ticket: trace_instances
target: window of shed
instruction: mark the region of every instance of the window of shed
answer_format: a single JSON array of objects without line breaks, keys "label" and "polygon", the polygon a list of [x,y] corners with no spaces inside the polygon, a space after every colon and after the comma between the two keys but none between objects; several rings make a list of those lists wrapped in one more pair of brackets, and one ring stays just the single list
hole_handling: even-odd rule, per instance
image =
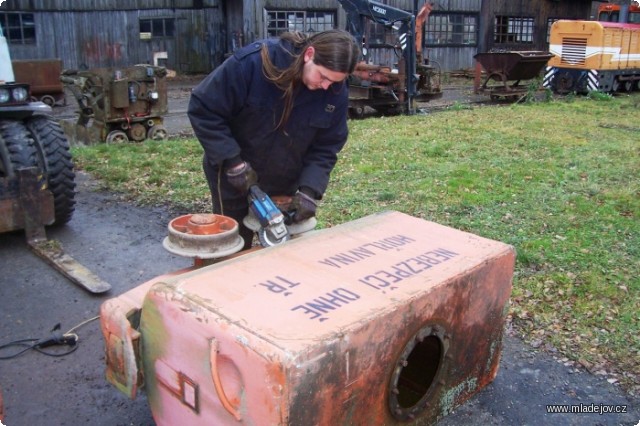
[{"label": "window of shed", "polygon": [[320,11],[283,11],[265,10],[264,16],[266,37],[276,37],[285,32],[297,31],[309,34],[313,34],[335,28],[336,16],[336,12]]},{"label": "window of shed", "polygon": [[432,13],[429,17],[425,25],[424,34],[425,46],[473,46],[477,45],[478,19],[478,15],[455,13]]},{"label": "window of shed", "polygon": [[547,43],[547,45],[550,41],[551,28],[553,24],[554,23],[560,19],[561,18],[548,18],[547,21],[546,41]]},{"label": "window of shed", "polygon": [[494,43],[533,43],[534,18],[515,17],[507,16],[496,16],[494,23]]},{"label": "window of shed", "polygon": [[139,20],[140,30],[140,38],[142,39],[174,37],[175,29],[175,18],[144,18]]},{"label": "window of shed", "polygon": [[34,16],[32,13],[0,13],[0,22],[4,30],[7,41],[11,44],[36,44],[36,36]]}]

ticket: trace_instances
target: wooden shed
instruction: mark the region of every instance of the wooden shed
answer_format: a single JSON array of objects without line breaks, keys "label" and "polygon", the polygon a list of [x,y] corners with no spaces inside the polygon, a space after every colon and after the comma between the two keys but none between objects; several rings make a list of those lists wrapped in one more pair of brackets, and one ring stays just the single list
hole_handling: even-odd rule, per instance
[{"label": "wooden shed", "polygon": [[65,69],[87,69],[99,67],[116,67],[157,63],[182,72],[208,72],[224,58],[226,34],[222,1],[218,0],[140,0],[132,1],[110,0],[6,0],[0,8],[0,22],[5,30],[13,59],[61,58]]},{"label": "wooden shed", "polygon": [[434,3],[434,8],[425,27],[425,56],[438,63],[444,71],[473,68],[473,58],[476,53],[500,50],[543,51],[548,50],[549,31],[552,23],[559,19],[589,19],[591,10],[591,0],[440,0]]},{"label": "wooden shed", "polygon": [[[331,28],[346,28],[346,16],[338,0],[6,0],[0,7],[0,21],[5,31],[13,59],[62,59],[64,69],[83,69],[150,64],[164,65],[181,73],[208,73],[223,61],[225,57],[239,47],[260,38],[272,36],[289,29],[313,32]],[[526,50],[546,50],[550,24],[557,19],[589,19],[592,0],[437,0],[423,29],[424,57],[439,64],[443,71],[474,68],[474,54],[495,49]],[[413,12],[424,4],[424,0],[377,0],[394,7]]]}]

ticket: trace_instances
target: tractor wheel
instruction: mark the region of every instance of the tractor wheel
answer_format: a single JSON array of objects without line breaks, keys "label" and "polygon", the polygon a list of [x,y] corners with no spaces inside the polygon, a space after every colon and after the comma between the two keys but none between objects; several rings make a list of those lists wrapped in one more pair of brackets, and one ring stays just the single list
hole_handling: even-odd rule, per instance
[{"label": "tractor wheel", "polygon": [[7,177],[11,178],[15,177],[15,173],[18,169],[32,167],[38,167],[37,151],[35,147],[35,142],[30,136],[27,130],[21,121],[4,120],[0,120],[0,170],[2,177]]},{"label": "tractor wheel", "polygon": [[34,140],[39,159],[39,163],[46,176],[48,188],[53,195],[54,201],[55,220],[54,225],[61,225],[67,223],[71,218],[75,209],[75,176],[69,143],[59,123],[51,117],[39,115],[29,118],[26,122],[26,126]]}]

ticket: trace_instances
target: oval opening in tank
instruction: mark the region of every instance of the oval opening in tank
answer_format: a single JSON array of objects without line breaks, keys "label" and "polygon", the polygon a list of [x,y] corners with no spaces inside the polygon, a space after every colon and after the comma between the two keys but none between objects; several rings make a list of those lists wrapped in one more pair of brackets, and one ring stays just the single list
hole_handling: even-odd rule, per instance
[{"label": "oval opening in tank", "polygon": [[438,326],[425,326],[415,336],[408,341],[397,362],[390,381],[389,399],[388,397],[390,411],[395,418],[403,421],[412,420],[419,416],[428,406],[437,383],[438,376],[441,370],[447,346],[444,335],[444,330]]}]

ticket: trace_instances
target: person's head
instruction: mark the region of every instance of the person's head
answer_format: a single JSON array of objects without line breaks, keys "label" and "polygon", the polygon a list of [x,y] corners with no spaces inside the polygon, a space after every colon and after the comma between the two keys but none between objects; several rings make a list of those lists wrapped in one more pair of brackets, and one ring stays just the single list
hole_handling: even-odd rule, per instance
[{"label": "person's head", "polygon": [[305,86],[310,90],[322,89],[327,90],[332,84],[344,81],[354,69],[360,55],[360,51],[353,37],[345,31],[339,30],[329,30],[310,37],[301,55],[303,63],[300,79]]},{"label": "person's head", "polygon": [[342,83],[354,69],[360,57],[360,49],[354,38],[345,30],[332,29],[309,36],[299,32],[287,32],[280,35],[281,40],[289,43],[292,47],[291,53],[293,60],[290,66],[284,69],[277,68],[272,62],[266,45],[262,48],[263,70],[265,76],[284,91],[285,107],[278,127],[284,125],[288,119],[293,103],[294,94],[301,84],[310,90],[327,90],[335,83]]}]

